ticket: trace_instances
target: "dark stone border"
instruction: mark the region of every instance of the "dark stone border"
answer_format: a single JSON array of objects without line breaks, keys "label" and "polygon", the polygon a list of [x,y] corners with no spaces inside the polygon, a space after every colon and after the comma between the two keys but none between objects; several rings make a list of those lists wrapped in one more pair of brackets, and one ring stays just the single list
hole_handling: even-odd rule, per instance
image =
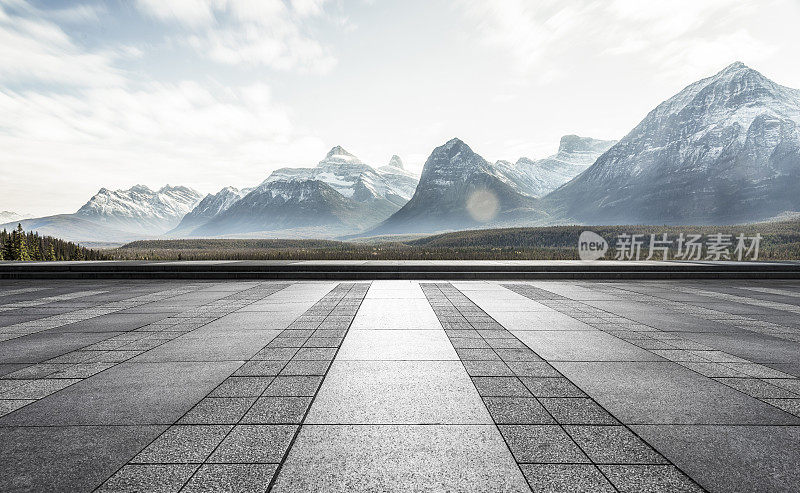
[{"label": "dark stone border", "polygon": [[743,262],[739,263],[689,262],[621,262],[603,261],[591,263],[572,262],[476,261],[425,262],[411,261],[372,261],[334,262],[288,261],[178,262],[114,261],[115,262],[0,263],[0,279],[212,279],[331,280],[468,280],[472,279],[489,280],[563,280],[580,279],[584,280],[709,279],[800,279],[800,262]]}]

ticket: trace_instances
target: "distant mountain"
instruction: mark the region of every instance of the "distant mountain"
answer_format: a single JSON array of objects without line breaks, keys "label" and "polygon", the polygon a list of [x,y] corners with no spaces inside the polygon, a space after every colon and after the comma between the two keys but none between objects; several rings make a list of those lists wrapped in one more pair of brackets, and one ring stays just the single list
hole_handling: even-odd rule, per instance
[{"label": "distant mountain", "polygon": [[157,236],[177,226],[185,215],[192,210],[202,197],[199,193],[189,188],[180,186],[172,187],[168,185],[154,191],[143,185],[137,185],[127,190],[110,190],[103,188],[75,213],[77,217],[107,226],[111,228],[143,235]]},{"label": "distant mountain", "polygon": [[64,240],[83,244],[90,243],[122,243],[157,236],[153,234],[149,235],[138,234],[120,230],[79,217],[74,214],[62,214],[29,219],[17,220],[4,224],[0,224],[0,228],[9,230],[16,227],[19,222],[25,231],[37,231],[40,235],[51,236],[56,236]]},{"label": "distant mountain", "polygon": [[364,233],[368,235],[427,232],[471,228],[511,223],[533,221],[544,217],[536,199],[520,191],[519,185],[502,170],[486,161],[463,142],[456,138],[435,149],[425,163],[419,183],[411,200],[384,222]]},{"label": "distant mountain", "polygon": [[225,187],[215,194],[208,194],[187,214],[183,218],[177,227],[167,233],[170,236],[184,236],[190,234],[195,229],[203,225],[238,201],[253,189],[244,189],[240,190],[234,187]]},{"label": "distant mountain", "polygon": [[573,135],[568,135],[561,138],[558,154],[539,160],[533,160],[523,157],[513,164],[508,161],[498,161],[495,165],[507,176],[517,184],[522,192],[535,197],[542,197],[568,182],[587,169],[605,152],[614,145],[616,141],[601,140]]},{"label": "distant mountain", "polygon": [[345,150],[340,146],[336,146],[329,151],[325,158],[318,163],[315,168],[284,168],[276,170],[266,179],[264,183],[275,181],[295,181],[314,180],[324,182],[344,196],[361,202],[372,198],[382,197],[398,204],[398,208],[410,198],[418,180],[414,175],[397,166],[385,166],[376,170]]},{"label": "distant mountain", "polygon": [[550,194],[544,201],[552,213],[563,222],[626,224],[721,224],[762,220],[789,211],[800,211],[800,91],[779,85],[741,63],[735,63],[712,77],[694,83],[657,107],[625,137],[597,160],[595,164],[572,181]]},{"label": "distant mountain", "polygon": [[0,211],[0,224],[7,223],[14,221],[18,221],[23,219],[27,219],[33,217],[33,216],[29,214],[19,213],[11,211]]},{"label": "distant mountain", "polygon": [[264,233],[279,231],[283,234],[329,236],[352,233],[373,225],[387,218],[405,204],[413,193],[417,180],[415,176],[396,165],[383,167],[376,170],[337,145],[313,168],[284,168],[275,171],[260,185],[192,231],[191,236],[211,236]]}]

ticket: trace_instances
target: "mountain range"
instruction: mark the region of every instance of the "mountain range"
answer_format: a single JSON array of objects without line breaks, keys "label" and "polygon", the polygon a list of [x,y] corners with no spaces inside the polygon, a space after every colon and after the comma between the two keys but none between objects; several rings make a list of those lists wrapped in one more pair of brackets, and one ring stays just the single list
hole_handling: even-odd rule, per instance
[{"label": "mountain range", "polygon": [[557,154],[538,161],[526,158],[490,163],[457,137],[436,148],[425,162],[420,178],[404,169],[401,158],[394,155],[388,164],[375,169],[337,145],[314,167],[277,169],[257,186],[241,190],[229,186],[204,197],[189,188],[166,186],[154,192],[141,184],[126,190],[101,190],[75,213],[21,221],[24,228],[79,241],[125,241],[146,237],[324,237],[432,232],[470,228],[559,224],[721,224],[764,220],[800,209],[800,91],[779,85],[739,62],[689,86],[651,111],[630,133],[617,142],[570,135],[562,137]]}]

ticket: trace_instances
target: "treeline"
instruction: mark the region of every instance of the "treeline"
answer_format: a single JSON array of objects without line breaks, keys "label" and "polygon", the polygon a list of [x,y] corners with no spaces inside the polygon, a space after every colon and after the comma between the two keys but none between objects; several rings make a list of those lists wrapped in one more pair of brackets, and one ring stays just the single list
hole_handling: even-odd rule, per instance
[{"label": "treeline", "polygon": [[[419,238],[394,239],[390,236],[374,238],[367,242],[351,242],[327,240],[273,239],[215,239],[149,240],[133,242],[116,249],[103,251],[109,258],[123,260],[573,260],[578,259],[578,237],[583,230],[591,230],[603,236],[609,243],[610,250],[604,258],[612,259],[616,256],[615,237],[622,234],[644,235],[643,259],[647,257],[647,244],[650,234],[660,235],[666,233],[672,240],[681,234],[711,235],[716,233],[753,235],[757,233],[762,235],[758,259],[763,260],[800,260],[800,223],[796,221],[730,226],[567,226],[460,231]],[[674,244],[670,249],[669,258],[675,258],[676,252]],[[708,252],[704,244],[702,251],[703,259]]]},{"label": "treeline", "polygon": [[0,232],[0,260],[33,261],[91,260],[104,260],[109,257],[98,251],[85,248],[77,244],[49,236],[41,236],[36,232],[25,232],[19,224],[16,230],[8,231],[4,229]]}]

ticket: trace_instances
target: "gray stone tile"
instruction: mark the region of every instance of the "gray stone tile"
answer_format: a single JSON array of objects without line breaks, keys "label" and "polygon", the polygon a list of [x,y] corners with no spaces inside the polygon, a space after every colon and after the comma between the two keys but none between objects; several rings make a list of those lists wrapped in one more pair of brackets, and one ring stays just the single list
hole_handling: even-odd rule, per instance
[{"label": "gray stone tile", "polygon": [[800,424],[797,419],[771,406],[673,363],[665,362],[642,362],[620,363],[613,362],[579,363],[557,362],[555,366],[616,417],[625,423],[670,424]]},{"label": "gray stone tile", "polygon": [[610,493],[617,491],[594,465],[574,464],[521,464],[520,468],[528,481],[533,491],[548,493],[593,493],[597,492]]},{"label": "gray stone tile", "polygon": [[479,424],[492,423],[485,407],[459,361],[341,361],[336,359],[310,411],[307,422],[318,424],[354,424],[358,423],[383,424]]},{"label": "gray stone tile", "polygon": [[564,430],[558,425],[499,425],[500,430],[517,462],[524,463],[588,463],[589,459],[586,456]]},{"label": "gray stone tile", "polygon": [[639,492],[646,491],[656,493],[703,492],[703,490],[673,466],[663,465],[600,465],[599,468],[620,492]]},{"label": "gray stone tile", "polygon": [[180,492],[185,493],[215,493],[219,492],[242,493],[261,493],[265,492],[277,468],[276,464],[203,464]]},{"label": "gray stone tile", "polygon": [[274,492],[315,491],[323,485],[327,492],[376,491],[398,492],[413,491],[428,491],[447,488],[453,491],[470,492],[502,491],[507,492],[529,491],[524,479],[507,448],[493,425],[308,425],[303,427],[275,483]]},{"label": "gray stone tile", "polygon": [[208,463],[280,463],[298,427],[294,425],[247,425],[237,425],[228,435],[208,459]]},{"label": "gray stone tile", "polygon": [[598,331],[569,331],[552,330],[548,331],[519,331],[514,333],[523,342],[546,360],[551,361],[656,361],[662,359],[652,353],[604,332]]},{"label": "gray stone tile", "polygon": [[709,491],[740,491],[747,492],[782,491],[798,491],[800,487],[800,470],[796,467],[800,460],[800,427],[795,426],[663,425],[635,425],[633,430]]},{"label": "gray stone tile", "polygon": [[109,477],[131,457],[164,430],[166,426],[89,426],[27,427],[0,427],[0,471],[0,491],[91,491]]},{"label": "gray stone tile", "polygon": [[263,377],[259,376],[245,377],[235,376],[231,376],[221,383],[208,397],[256,397],[261,395],[274,378],[270,376]]},{"label": "gray stone tile", "polygon": [[318,376],[325,375],[330,365],[330,361],[324,360],[292,360],[281,370],[280,375],[298,376],[305,375],[314,375]]},{"label": "gray stone tile", "polygon": [[622,426],[574,425],[568,425],[564,427],[574,441],[578,444],[594,463],[599,464],[664,464],[669,463],[660,455],[627,428]]},{"label": "gray stone tile", "polygon": [[502,377],[513,377],[514,375],[513,371],[509,368],[507,364],[500,360],[468,360],[463,362],[464,366],[468,374],[473,377],[493,376]]},{"label": "gray stone tile", "polygon": [[0,418],[0,425],[21,425],[116,424],[126,425],[137,424],[171,424],[205,396],[237,367],[238,363],[184,363],[123,363],[73,385],[10,415]]},{"label": "gray stone tile", "polygon": [[167,430],[132,459],[131,463],[203,463],[233,427],[228,425],[174,425]]},{"label": "gray stone tile", "polygon": [[300,424],[312,401],[312,397],[263,397],[258,399],[244,417],[241,423],[256,424]]},{"label": "gray stone tile", "polygon": [[547,411],[536,399],[529,397],[487,397],[483,399],[491,416],[496,423],[501,424],[554,424],[555,422],[551,416]]},{"label": "gray stone tile", "polygon": [[563,376],[555,370],[551,365],[543,361],[508,361],[507,364],[518,377],[559,377]]},{"label": "gray stone tile", "polygon": [[306,396],[313,397],[316,393],[322,381],[322,376],[277,376],[267,388],[264,394],[266,396]]},{"label": "gray stone tile", "polygon": [[517,377],[472,377],[472,380],[479,394],[483,397],[491,397],[495,396],[504,397],[530,397],[531,394],[523,383]]},{"label": "gray stone tile", "polygon": [[765,401],[780,409],[781,409],[795,416],[800,417],[800,398],[784,399],[778,399],[766,398]]},{"label": "gray stone tile", "polygon": [[616,419],[591,399],[585,398],[540,398],[540,402],[555,419],[560,424],[595,424],[602,425],[619,424]]},{"label": "gray stone tile", "polygon": [[556,378],[528,377],[522,377],[520,380],[531,393],[538,398],[553,397],[586,397],[585,393],[567,379],[562,377]]},{"label": "gray stone tile", "polygon": [[787,390],[760,379],[750,378],[746,379],[742,378],[725,378],[717,380],[748,395],[758,398],[800,398],[800,395],[797,395]]},{"label": "gray stone tile", "polygon": [[242,418],[250,407],[257,399],[253,397],[219,398],[207,397],[199,402],[179,420],[179,424],[235,424]]},{"label": "gray stone tile", "polygon": [[99,488],[97,492],[125,492],[136,493],[145,491],[150,492],[178,492],[199,466],[187,464],[167,464],[161,465],[145,464],[126,465]]},{"label": "gray stone tile", "polygon": [[236,371],[234,375],[239,376],[277,376],[286,364],[286,361],[268,360],[257,360],[255,361],[247,361]]}]

